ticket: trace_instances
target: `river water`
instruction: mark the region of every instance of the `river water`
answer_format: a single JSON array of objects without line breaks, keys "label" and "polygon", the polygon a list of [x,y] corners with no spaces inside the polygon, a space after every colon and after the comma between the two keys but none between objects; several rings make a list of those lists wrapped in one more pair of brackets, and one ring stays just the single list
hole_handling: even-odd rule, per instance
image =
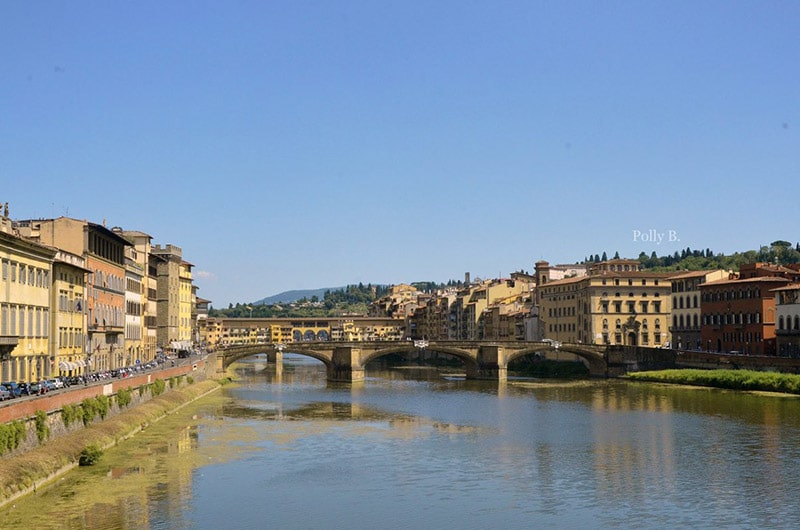
[{"label": "river water", "polygon": [[237,365],[239,381],[161,421],[120,446],[106,452],[98,465],[73,471],[62,480],[0,510],[0,528],[137,529],[274,529],[699,528],[796,528],[800,518],[800,398],[613,381],[572,382],[516,380],[501,385],[440,376],[435,370],[409,369],[370,372],[362,385],[327,384],[323,364],[287,353],[282,370],[255,357]]}]

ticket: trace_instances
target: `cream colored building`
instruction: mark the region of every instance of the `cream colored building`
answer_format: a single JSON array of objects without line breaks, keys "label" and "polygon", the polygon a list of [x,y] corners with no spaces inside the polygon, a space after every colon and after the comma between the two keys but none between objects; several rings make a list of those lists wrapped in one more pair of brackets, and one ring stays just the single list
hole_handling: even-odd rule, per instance
[{"label": "cream colored building", "polygon": [[673,273],[660,273],[641,270],[638,260],[617,259],[598,263],[591,266],[587,275],[548,282],[538,287],[540,329],[546,339],[571,343],[635,345],[654,347],[664,346],[670,342],[669,321],[671,306],[671,285],[669,278]]},{"label": "cream colored building", "polygon": [[480,319],[486,309],[504,300],[529,294],[532,288],[532,280],[511,278],[487,280],[469,285],[459,292],[454,303],[450,306],[450,339],[461,340],[480,340]]},{"label": "cream colored building", "polygon": [[160,348],[167,349],[174,347],[176,343],[181,342],[181,319],[184,311],[181,298],[183,294],[182,287],[182,251],[179,247],[172,245],[153,245],[151,249],[150,258],[153,262],[156,274],[157,284],[156,298],[157,302],[156,322],[157,326],[157,343]]},{"label": "cream colored building", "polygon": [[774,289],[776,305],[776,352],[778,356],[800,358],[800,283],[792,283],[783,287]]},{"label": "cream colored building", "polygon": [[178,334],[180,342],[192,344],[190,343],[194,342],[193,332],[195,325],[193,318],[195,312],[193,308],[196,297],[192,283],[192,271],[193,265],[187,261],[182,261],[179,268],[179,327]]},{"label": "cream colored building", "polygon": [[85,374],[86,364],[85,344],[87,333],[87,326],[85,314],[86,302],[86,280],[90,270],[85,267],[86,261],[84,257],[58,249],[53,265],[53,282],[51,292],[51,304],[54,314],[51,333],[51,346],[53,353],[53,374],[64,376],[76,376]]},{"label": "cream colored building", "polygon": [[[140,358],[144,362],[152,360],[156,357],[157,347],[157,273],[154,265],[150,259],[150,253],[152,246],[152,238],[149,234],[139,231],[123,230],[122,235],[132,244],[134,252],[131,256],[133,261],[137,264],[136,271],[141,270],[142,275],[141,282],[141,294],[139,301],[141,312],[141,354]],[[130,346],[135,348],[138,344],[131,342]]]},{"label": "cream colored building", "polygon": [[672,293],[672,310],[670,330],[673,341],[672,346],[678,349],[702,350],[701,331],[701,296],[700,285],[710,282],[729,278],[732,272],[723,270],[702,270],[679,273],[670,277]]},{"label": "cream colored building", "polygon": [[146,305],[145,291],[146,263],[140,257],[138,251],[133,245],[125,248],[125,269],[126,277],[125,300],[126,305],[125,318],[124,347],[124,366],[130,366],[148,361],[145,353],[145,346],[147,334],[144,324],[144,312]]},{"label": "cream colored building", "polygon": [[51,304],[52,266],[57,250],[20,237],[13,228],[10,219],[4,214],[0,220],[0,352],[2,381],[37,381],[51,376],[54,351],[50,343],[51,323]]}]

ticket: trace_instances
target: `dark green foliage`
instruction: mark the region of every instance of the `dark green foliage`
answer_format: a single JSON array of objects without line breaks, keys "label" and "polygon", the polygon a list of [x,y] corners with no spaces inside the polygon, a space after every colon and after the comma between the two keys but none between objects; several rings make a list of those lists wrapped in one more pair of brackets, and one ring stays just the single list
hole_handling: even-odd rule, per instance
[{"label": "dark green foliage", "polygon": [[717,370],[677,369],[658,371],[632,373],[627,376],[635,380],[663,382],[738,390],[749,390],[778,392],[796,394],[800,394],[800,375],[771,372],[763,372],[748,370]]},{"label": "dark green foliage", "polygon": [[[389,293],[390,286],[358,283],[358,285],[349,285],[342,289],[325,291],[322,300],[315,296],[309,298],[302,298],[293,303],[268,305],[262,304],[257,305],[237,303],[236,305],[230,304],[227,309],[209,309],[209,316],[241,318],[248,317],[259,318],[333,316],[345,314],[366,314],[368,306],[373,302]],[[431,291],[449,286],[462,284],[451,280],[445,284],[433,282],[417,282],[410,284],[422,291]]]},{"label": "dark green foliage", "polygon": [[62,419],[65,426],[69,427],[75,420],[82,419],[83,416],[81,407],[76,405],[67,404],[62,407],[61,413]]},{"label": "dark green foliage", "polygon": [[79,466],[90,466],[96,464],[102,455],[102,450],[98,446],[94,445],[90,445],[83,449],[80,455],[79,460]]},{"label": "dark green foliage", "polygon": [[[638,260],[645,269],[656,271],[701,270],[721,269],[737,271],[741,265],[750,263],[761,262],[784,265],[794,263],[800,263],[800,242],[795,248],[787,241],[778,240],[773,242],[768,246],[762,246],[758,251],[752,250],[734,253],[728,256],[721,254],[715,254],[711,249],[699,250],[693,250],[688,247],[672,254],[658,257],[654,251],[648,256],[643,252],[639,253]],[[605,251],[601,260],[605,261]]]},{"label": "dark green foliage", "polygon": [[116,399],[118,407],[122,408],[128,406],[131,402],[132,398],[130,390],[126,389],[120,389],[117,393]]},{"label": "dark green foliage", "polygon": [[15,421],[0,425],[0,455],[18,448],[25,436],[26,432],[25,423],[21,420],[13,420]]},{"label": "dark green foliage", "polygon": [[38,441],[41,443],[46,441],[50,434],[50,430],[47,419],[48,421],[47,413],[41,410],[37,410],[35,414],[35,424]]},{"label": "dark green foliage", "polygon": [[152,397],[156,397],[164,392],[166,388],[166,384],[164,380],[158,379],[150,384],[150,388]]},{"label": "dark green foliage", "polygon": [[97,411],[102,420],[106,418],[110,409],[111,403],[110,398],[104,395],[95,397],[97,404]]},{"label": "dark green foliage", "polygon": [[80,406],[82,413],[81,418],[84,424],[87,425],[91,423],[97,415],[97,401],[93,398],[87,398],[82,401]]}]

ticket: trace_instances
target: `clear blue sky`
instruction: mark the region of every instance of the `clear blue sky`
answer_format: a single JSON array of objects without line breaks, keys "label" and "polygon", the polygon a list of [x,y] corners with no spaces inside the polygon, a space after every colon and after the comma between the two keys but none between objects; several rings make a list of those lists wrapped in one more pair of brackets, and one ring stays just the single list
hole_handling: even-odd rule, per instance
[{"label": "clear blue sky", "polygon": [[[800,2],[794,1],[296,1],[0,2],[0,202],[10,202],[11,218],[70,216],[152,234],[155,243],[179,245],[193,268],[200,295],[220,308],[293,289],[414,281],[506,276],[514,270],[532,270],[534,261],[575,262],[592,253],[636,257],[641,251],[665,254],[688,247],[726,253],[757,248],[776,239],[800,241]],[[664,234],[660,244],[637,237],[635,232]]]}]

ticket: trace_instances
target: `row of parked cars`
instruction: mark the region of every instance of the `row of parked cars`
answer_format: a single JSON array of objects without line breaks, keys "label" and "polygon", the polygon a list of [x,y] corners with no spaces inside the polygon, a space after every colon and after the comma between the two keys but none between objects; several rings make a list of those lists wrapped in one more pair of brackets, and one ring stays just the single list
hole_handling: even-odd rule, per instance
[{"label": "row of parked cars", "polygon": [[100,381],[106,379],[129,377],[139,372],[156,368],[160,365],[167,363],[166,357],[143,364],[139,364],[129,367],[107,371],[90,373],[86,376],[79,376],[69,377],[63,376],[30,383],[4,382],[0,383],[0,401],[25,396],[41,395],[51,391],[75,385],[81,385],[91,382]]},{"label": "row of parked cars", "polygon": [[59,377],[35,382],[28,383],[4,382],[0,383],[0,401],[28,395],[39,395],[62,388],[70,385],[68,378],[63,377]]}]

